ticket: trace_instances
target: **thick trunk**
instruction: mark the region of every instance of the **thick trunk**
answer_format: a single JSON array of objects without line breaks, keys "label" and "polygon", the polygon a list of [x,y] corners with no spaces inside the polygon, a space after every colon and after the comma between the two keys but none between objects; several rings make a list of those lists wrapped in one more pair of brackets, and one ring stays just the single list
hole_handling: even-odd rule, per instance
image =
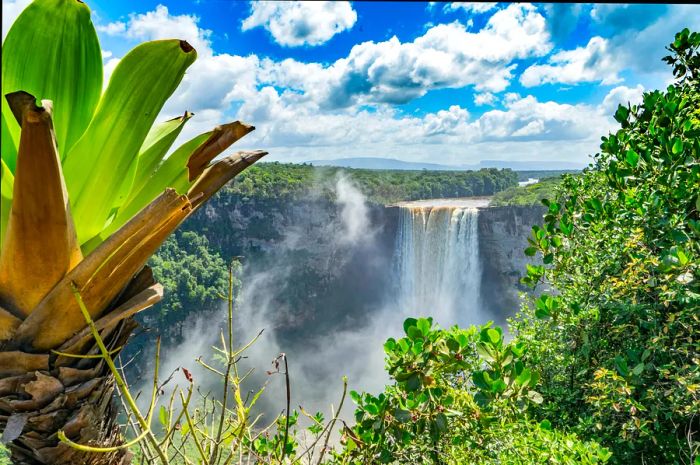
[{"label": "thick trunk", "polygon": [[[80,358],[61,356],[54,353],[29,353],[17,350],[0,351],[0,431],[4,431],[2,441],[7,443],[12,455],[12,463],[31,465],[101,465],[126,464],[130,462],[130,454],[125,450],[109,453],[83,452],[60,442],[56,433],[62,430],[70,440],[80,444],[102,447],[115,446],[122,443],[123,439],[115,420],[117,412],[114,396],[115,385],[114,380],[105,362],[98,358]],[[101,332],[109,351],[117,351],[125,344],[136,325],[132,317],[106,327]],[[60,348],[60,352],[96,355],[98,350],[92,337],[75,338]],[[128,287],[114,307],[129,299],[130,293]],[[133,288],[142,288],[144,283],[137,283],[138,277],[131,282]]]}]

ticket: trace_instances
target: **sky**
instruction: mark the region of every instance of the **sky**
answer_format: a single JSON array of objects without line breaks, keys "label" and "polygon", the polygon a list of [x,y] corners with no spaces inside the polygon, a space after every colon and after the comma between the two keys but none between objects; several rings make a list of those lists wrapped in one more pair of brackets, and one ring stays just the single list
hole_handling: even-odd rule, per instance
[{"label": "sky", "polygon": [[[685,27],[700,31],[700,7],[696,5],[362,2],[256,2],[225,0],[168,1],[162,0],[117,1],[88,0],[102,47],[106,79],[129,50],[143,41],[168,38],[185,39],[198,50],[198,58],[159,116],[162,121],[189,111],[195,113],[180,137],[182,142],[227,121],[241,120],[254,125],[257,130],[236,144],[236,148],[269,150],[268,160],[298,162],[349,157],[377,157],[452,165],[473,164],[483,160],[567,162],[585,164],[598,149],[601,137],[617,127],[611,116],[618,104],[638,103],[643,91],[666,87],[673,80],[669,68],[661,60],[675,33]],[[16,16],[30,2],[26,0],[3,0],[3,39]]]}]

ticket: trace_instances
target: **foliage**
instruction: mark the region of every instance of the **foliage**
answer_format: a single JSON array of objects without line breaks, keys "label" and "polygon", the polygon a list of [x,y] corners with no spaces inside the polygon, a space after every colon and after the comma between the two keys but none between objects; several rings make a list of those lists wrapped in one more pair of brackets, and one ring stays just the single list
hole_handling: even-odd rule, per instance
[{"label": "foliage", "polygon": [[614,116],[622,128],[604,138],[594,165],[579,176],[566,176],[554,201],[542,201],[549,210],[541,227],[534,227],[527,255],[541,254],[545,266],[529,266],[523,282],[534,286],[544,281],[558,292],[540,296],[514,323],[515,334],[530,347],[529,360],[542,371],[542,392],[546,401],[539,411],[556,426],[571,429],[583,437],[594,438],[614,452],[613,463],[697,463],[700,449],[698,413],[700,409],[700,316],[700,100],[699,63],[700,34],[686,30],[677,34],[665,61],[672,65],[677,81],[664,91],[645,92],[641,104],[618,108]]},{"label": "foliage", "polygon": [[[165,326],[172,323],[174,319],[180,319],[185,309],[192,311],[201,311],[212,308],[220,302],[220,293],[227,281],[225,262],[217,252],[212,250],[206,237],[193,231],[178,231],[167,239],[148,263],[153,268],[154,278],[164,286],[166,293],[163,300],[156,306],[160,311],[160,322]],[[240,285],[237,273],[233,286],[237,291]]]},{"label": "foliage", "polygon": [[540,205],[543,199],[552,199],[555,193],[555,189],[561,184],[562,180],[559,176],[542,180],[536,183],[523,186],[512,187],[500,192],[496,193],[490,202],[490,206],[521,206]]},{"label": "foliage", "polygon": [[548,422],[537,423],[530,414],[532,406],[542,402],[542,396],[535,390],[539,378],[526,361],[526,347],[518,341],[505,342],[501,329],[486,325],[478,328],[443,330],[433,326],[430,318],[409,319],[404,322],[405,337],[398,340],[390,339],[385,344],[387,370],[395,382],[379,395],[350,393],[358,407],[355,413],[356,426],[344,433],[344,449],[334,456],[335,463],[350,464],[383,463],[481,464],[488,463],[605,463],[610,453],[591,442],[584,443],[571,434],[563,434],[552,430]]},{"label": "foliage", "polygon": [[311,190],[320,188],[325,195],[332,196],[331,188],[338,173],[343,172],[354,182],[370,201],[384,204],[407,200],[493,195],[492,194],[517,184],[517,174],[509,169],[482,169],[478,171],[431,171],[375,170],[326,167],[315,167],[310,165],[282,164],[274,162],[260,164],[248,170],[226,189],[220,195],[234,194],[238,198],[246,198],[287,200],[301,198]]}]

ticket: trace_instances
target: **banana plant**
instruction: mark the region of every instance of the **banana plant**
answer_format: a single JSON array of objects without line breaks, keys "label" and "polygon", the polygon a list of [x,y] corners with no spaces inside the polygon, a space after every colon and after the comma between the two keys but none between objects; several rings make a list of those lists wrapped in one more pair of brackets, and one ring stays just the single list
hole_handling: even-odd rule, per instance
[{"label": "banana plant", "polygon": [[177,137],[193,115],[185,110],[182,116],[155,124],[157,116],[196,58],[196,51],[185,41],[176,39],[145,42],[121,58],[104,91],[101,49],[88,6],[79,0],[36,0],[23,11],[9,31],[2,49],[2,73],[0,219],[0,429],[16,463],[39,464],[121,463],[128,459],[123,448],[106,455],[72,448],[57,440],[59,430],[74,443],[108,446],[118,445],[122,440],[113,420],[116,410],[112,404],[113,381],[103,359],[94,356],[99,351],[75,294],[80,298],[110,351],[117,354],[136,326],[133,315],[159,301],[164,293],[145,263],[170,233],[228,181],[266,154],[262,151],[240,152],[216,158],[254,128],[239,121],[223,124],[174,148]]}]

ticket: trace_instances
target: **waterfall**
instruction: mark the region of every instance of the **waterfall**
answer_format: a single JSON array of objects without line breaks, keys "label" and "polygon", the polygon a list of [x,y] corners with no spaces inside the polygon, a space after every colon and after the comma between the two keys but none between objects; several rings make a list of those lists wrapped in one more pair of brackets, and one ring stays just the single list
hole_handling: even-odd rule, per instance
[{"label": "waterfall", "polygon": [[433,316],[444,328],[454,324],[466,325],[478,322],[481,273],[478,242],[478,209],[474,207],[442,205],[420,206],[408,204],[400,207],[399,228],[395,256],[397,267],[401,312],[413,316]]}]

